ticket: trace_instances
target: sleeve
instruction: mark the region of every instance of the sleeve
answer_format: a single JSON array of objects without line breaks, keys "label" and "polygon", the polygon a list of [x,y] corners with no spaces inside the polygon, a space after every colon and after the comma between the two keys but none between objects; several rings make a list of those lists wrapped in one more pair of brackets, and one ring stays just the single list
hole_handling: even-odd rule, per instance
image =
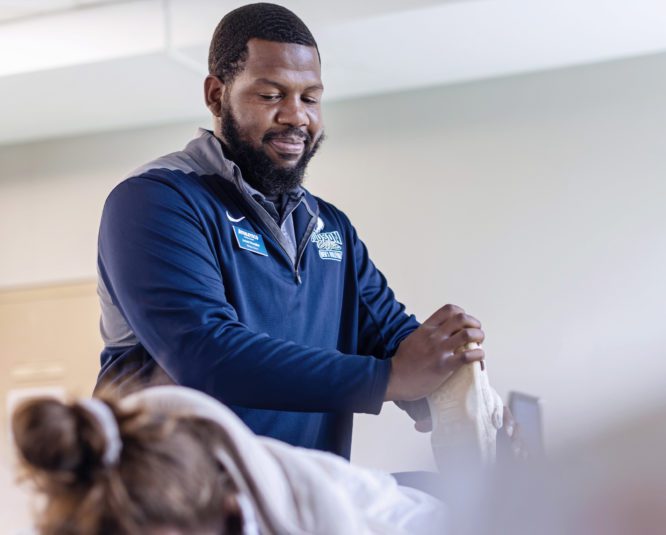
[{"label": "sleeve", "polygon": [[343,354],[338,351],[304,346],[252,331],[239,320],[233,307],[227,302],[218,264],[195,207],[177,190],[162,181],[143,176],[125,181],[112,192],[104,206],[99,237],[99,261],[100,273],[116,305],[145,349],[176,383],[203,391],[225,403],[254,408],[311,412],[340,411],[378,413],[381,409],[390,371],[390,362],[364,356]]},{"label": "sleeve", "polygon": [[[397,301],[393,292],[388,285],[386,279],[370,259],[366,246],[358,237],[356,231],[352,228],[360,294],[359,345],[361,353],[371,355],[383,359],[389,359],[393,357],[401,341],[420,325],[414,316],[406,314],[404,305]],[[427,402],[425,398],[414,401],[402,401],[396,402],[397,406],[408,413],[412,419],[417,421],[429,417],[430,413]]]},{"label": "sleeve", "polygon": [[370,258],[366,246],[359,238],[354,228],[352,227],[354,250],[360,299],[359,322],[359,351],[363,354],[372,355],[381,359],[390,359],[396,351],[401,341],[420,325],[414,316],[406,314],[404,305],[397,301],[383,274],[378,270]]}]

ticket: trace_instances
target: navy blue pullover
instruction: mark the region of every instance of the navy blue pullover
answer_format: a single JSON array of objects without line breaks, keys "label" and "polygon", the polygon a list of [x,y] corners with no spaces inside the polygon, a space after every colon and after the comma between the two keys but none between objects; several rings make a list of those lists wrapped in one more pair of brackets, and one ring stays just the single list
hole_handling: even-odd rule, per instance
[{"label": "navy blue pullover", "polygon": [[254,432],[296,445],[330,451],[349,458],[353,412],[380,413],[390,372],[390,359],[401,341],[419,325],[413,316],[408,316],[373,263],[349,220],[340,210],[306,192],[292,216],[298,245],[296,263],[286,253],[278,226],[240,186],[241,174],[237,166],[224,157],[219,141],[208,131],[201,130],[183,151],[167,155],[137,170],[111,192],[104,207],[99,234],[98,264],[103,336],[105,340],[97,389],[110,388],[124,393],[150,385],[172,382],[204,391],[231,407]]}]

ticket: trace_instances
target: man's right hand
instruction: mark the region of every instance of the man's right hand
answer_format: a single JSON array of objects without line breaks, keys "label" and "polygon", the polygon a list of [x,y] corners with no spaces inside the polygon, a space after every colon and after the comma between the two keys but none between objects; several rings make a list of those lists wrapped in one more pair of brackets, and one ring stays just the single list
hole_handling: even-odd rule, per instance
[{"label": "man's right hand", "polygon": [[485,335],[481,329],[481,323],[475,318],[465,313],[463,309],[457,306],[448,304],[436,311],[424,323],[401,342],[392,360],[392,368],[385,397],[385,401],[410,401],[422,398],[432,393],[463,363],[483,360],[485,356],[483,349],[460,350],[467,344],[473,342],[482,343]]}]

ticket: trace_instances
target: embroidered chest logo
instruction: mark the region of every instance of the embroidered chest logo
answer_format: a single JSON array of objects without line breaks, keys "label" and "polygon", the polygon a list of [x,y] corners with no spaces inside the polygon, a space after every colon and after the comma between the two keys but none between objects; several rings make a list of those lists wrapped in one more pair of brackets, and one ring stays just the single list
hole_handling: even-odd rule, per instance
[{"label": "embroidered chest logo", "polygon": [[312,234],[311,241],[317,246],[319,255],[321,259],[341,262],[343,256],[342,239],[340,234],[337,230],[330,232],[316,232]]}]

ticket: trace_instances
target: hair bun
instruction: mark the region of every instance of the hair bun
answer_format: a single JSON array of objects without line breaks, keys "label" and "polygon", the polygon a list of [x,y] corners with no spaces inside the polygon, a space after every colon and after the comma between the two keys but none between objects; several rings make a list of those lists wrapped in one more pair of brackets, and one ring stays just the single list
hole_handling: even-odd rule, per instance
[{"label": "hair bun", "polygon": [[30,467],[45,471],[89,477],[94,468],[101,465],[105,446],[104,437],[93,416],[78,406],[65,404],[58,400],[49,398],[30,400],[20,405],[13,414],[12,427],[16,445],[23,459]]}]

